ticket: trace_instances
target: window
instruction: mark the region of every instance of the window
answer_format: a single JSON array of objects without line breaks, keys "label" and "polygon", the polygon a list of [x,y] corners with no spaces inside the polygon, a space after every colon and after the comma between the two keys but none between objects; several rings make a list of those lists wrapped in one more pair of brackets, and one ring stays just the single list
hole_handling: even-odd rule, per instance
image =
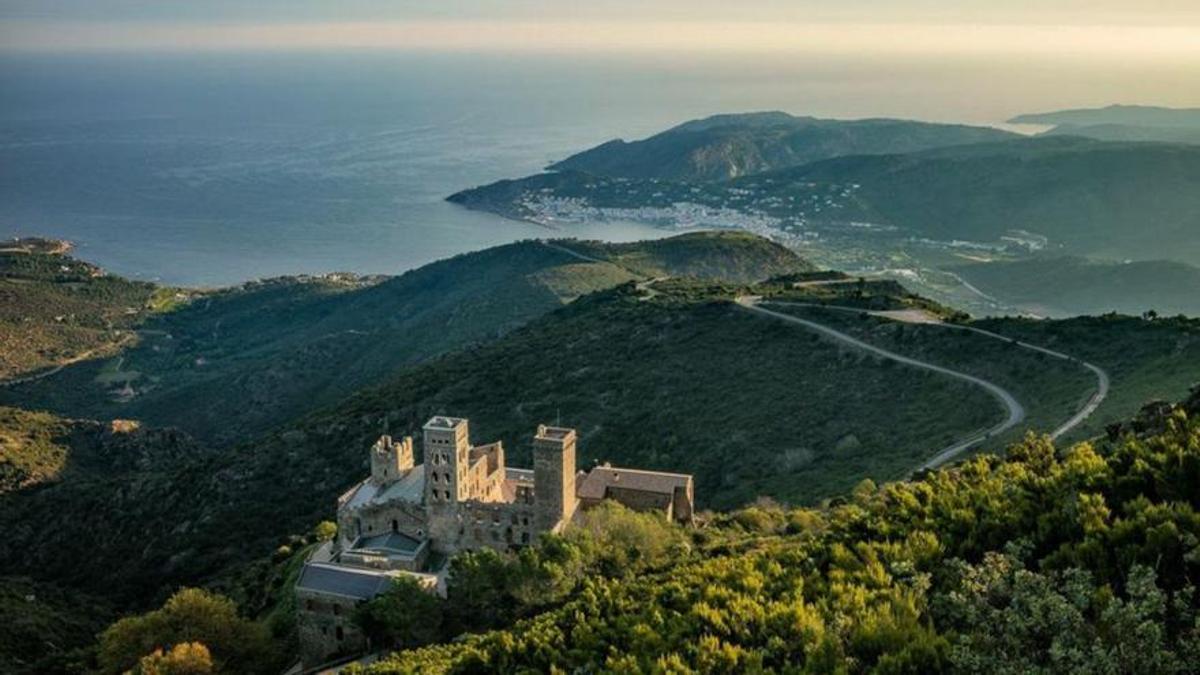
[{"label": "window", "polygon": [[392,532],[396,533],[397,531],[398,533],[398,520],[394,519],[391,522],[392,528]]},{"label": "window", "polygon": [[339,642],[343,640],[344,636],[343,628],[339,625],[336,629],[336,638]]},{"label": "window", "polygon": [[450,474],[447,472],[443,474],[444,478],[444,480],[448,485],[451,481]]},{"label": "window", "polygon": [[530,541],[530,536],[528,532],[523,532],[521,535],[521,542],[524,544],[528,544]]},{"label": "window", "polygon": [[308,599],[305,604],[307,610],[312,611],[314,608],[314,604],[312,600]]},{"label": "window", "polygon": [[341,611],[340,605],[336,604],[332,604],[333,614],[336,616],[340,616],[341,612],[340,609]]}]

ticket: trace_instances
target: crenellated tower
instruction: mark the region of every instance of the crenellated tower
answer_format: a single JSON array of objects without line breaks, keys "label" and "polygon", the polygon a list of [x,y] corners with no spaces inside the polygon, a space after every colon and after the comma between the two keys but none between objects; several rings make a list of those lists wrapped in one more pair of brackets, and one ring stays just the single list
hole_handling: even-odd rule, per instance
[{"label": "crenellated tower", "polygon": [[370,449],[371,475],[372,481],[380,485],[387,485],[399,479],[414,468],[413,441],[412,437],[405,437],[398,442],[388,435],[382,435]]}]

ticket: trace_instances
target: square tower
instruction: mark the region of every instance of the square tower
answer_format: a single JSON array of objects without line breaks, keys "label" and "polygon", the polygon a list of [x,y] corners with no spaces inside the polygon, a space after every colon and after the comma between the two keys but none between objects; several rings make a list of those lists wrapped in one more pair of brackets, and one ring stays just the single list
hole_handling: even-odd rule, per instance
[{"label": "square tower", "polygon": [[383,435],[372,447],[370,452],[371,472],[371,480],[379,485],[388,485],[403,477],[414,467],[413,448],[413,441],[411,437],[405,437],[397,443],[391,436]]},{"label": "square tower", "polygon": [[561,522],[568,521],[573,515],[577,502],[575,491],[576,469],[576,430],[569,428],[539,425],[533,443],[535,519],[539,531],[553,530]]},{"label": "square tower", "polygon": [[434,416],[423,427],[423,445],[425,482],[424,491],[425,503],[429,505],[453,504],[469,498],[469,488],[465,477],[469,466],[470,443],[467,419],[442,416]]}]

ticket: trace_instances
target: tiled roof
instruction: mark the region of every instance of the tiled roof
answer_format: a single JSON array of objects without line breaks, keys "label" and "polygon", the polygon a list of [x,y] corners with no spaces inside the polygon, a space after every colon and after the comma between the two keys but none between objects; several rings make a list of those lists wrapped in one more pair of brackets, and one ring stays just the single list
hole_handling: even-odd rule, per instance
[{"label": "tiled roof", "polygon": [[592,469],[584,479],[578,489],[578,496],[587,499],[604,499],[608,488],[612,487],[671,495],[678,488],[686,488],[692,481],[692,475],[659,472],[613,467],[601,466]]},{"label": "tiled roof", "polygon": [[393,582],[395,575],[377,571],[317,563],[310,563],[305,565],[297,582],[297,588],[307,590],[366,600],[373,598],[387,590]]}]

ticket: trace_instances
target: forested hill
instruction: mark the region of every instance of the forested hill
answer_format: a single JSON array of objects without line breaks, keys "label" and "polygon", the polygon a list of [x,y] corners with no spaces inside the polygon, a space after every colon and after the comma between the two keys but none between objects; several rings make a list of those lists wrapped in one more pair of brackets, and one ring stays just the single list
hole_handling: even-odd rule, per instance
[{"label": "forested hill", "polygon": [[572,156],[548,167],[554,171],[575,170],[603,176],[642,179],[654,178],[678,181],[719,181],[844,155],[902,153],[943,146],[1001,140],[1016,135],[992,128],[887,119],[839,120],[794,116],[781,112],[718,115],[685,123],[643,140],[629,142],[614,140]]},{"label": "forested hill", "polygon": [[[0,390],[0,402],[52,410],[68,416],[93,418],[134,417],[154,425],[177,426],[212,443],[234,443],[391,376],[400,368],[461,347],[494,339],[584,294],[636,279],[667,275],[704,277],[744,283],[774,275],[806,270],[811,267],[786,248],[747,233],[694,233],[657,241],[615,245],[596,242],[520,242],[450,258],[383,281],[344,275],[272,279],[177,300],[160,311],[126,313],[126,304],[139,308],[161,290],[109,276],[29,278],[14,284],[0,278],[0,290],[15,299],[14,307],[25,307],[63,296],[77,304],[102,294],[113,297],[110,313],[122,321],[124,342],[117,346],[109,331],[93,330],[108,338],[110,347],[97,357],[74,363],[51,376]],[[48,309],[30,313],[20,324],[20,330],[45,342],[70,338],[61,351],[81,351],[91,344],[78,341]],[[44,259],[44,266],[80,264],[59,255]],[[77,309],[68,325],[84,315]],[[6,324],[0,315],[0,338]],[[581,258],[571,247],[587,252]]]},{"label": "forested hill", "polygon": [[926,236],[944,239],[993,240],[1016,227],[1045,236],[1074,253],[1106,256],[1115,259],[1168,259],[1194,263],[1200,261],[1200,244],[1194,235],[1200,220],[1200,147],[1157,143],[1108,143],[1078,138],[1052,137],[948,148],[903,155],[844,157],[779,172],[746,181],[774,180],[773,193],[787,194],[789,184],[817,183],[860,184],[856,200],[837,216],[891,224]]},{"label": "forested hill", "polygon": [[[1006,460],[990,455],[907,482],[876,485],[866,480],[832,508],[817,510],[756,506],[719,519],[694,535],[691,548],[680,546],[635,566],[635,573],[581,574],[623,554],[622,544],[644,534],[637,529],[594,550],[589,541],[544,547],[512,564],[487,567],[509,574],[488,585],[470,571],[489,562],[480,555],[456,568],[477,586],[452,588],[445,607],[393,614],[393,635],[406,644],[439,638],[437,624],[456,620],[482,587],[509,603],[501,616],[474,614],[475,625],[502,625],[498,630],[392,656],[351,673],[477,673],[615,670],[645,672],[1047,673],[1066,672],[1191,673],[1200,661],[1200,473],[1200,395],[1173,410],[1156,408],[1103,442],[1056,448],[1046,440],[1032,437],[1010,449]],[[530,617],[509,626],[504,622],[523,613]]]}]

